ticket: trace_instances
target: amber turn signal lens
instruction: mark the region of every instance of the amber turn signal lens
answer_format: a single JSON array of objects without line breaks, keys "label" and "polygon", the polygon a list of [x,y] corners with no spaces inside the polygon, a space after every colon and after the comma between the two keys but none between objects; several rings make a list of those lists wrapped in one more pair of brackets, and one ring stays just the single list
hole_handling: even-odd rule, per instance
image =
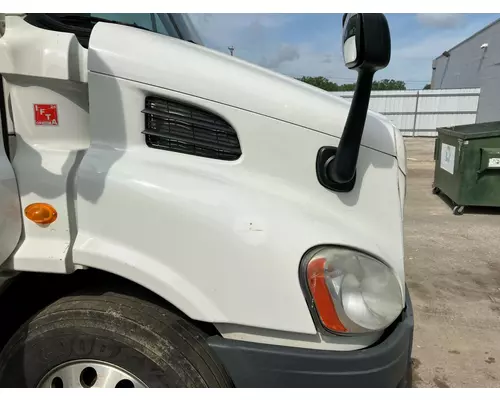
[{"label": "amber turn signal lens", "polygon": [[326,259],[324,258],[318,258],[311,261],[310,262],[307,269],[307,278],[309,287],[319,316],[323,325],[329,330],[339,332],[348,332],[347,328],[343,325],[338,316],[332,299],[325,281],[324,270]]},{"label": "amber turn signal lens", "polygon": [[44,203],[33,203],[25,208],[25,216],[32,221],[38,224],[49,224],[53,222],[57,219],[57,213],[55,209],[51,205]]}]

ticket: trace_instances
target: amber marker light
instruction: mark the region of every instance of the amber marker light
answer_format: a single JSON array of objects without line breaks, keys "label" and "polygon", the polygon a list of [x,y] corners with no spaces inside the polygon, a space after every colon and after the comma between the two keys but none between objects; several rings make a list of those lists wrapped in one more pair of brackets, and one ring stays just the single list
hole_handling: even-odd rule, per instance
[{"label": "amber marker light", "polygon": [[309,262],[307,269],[307,274],[308,284],[317,310],[322,323],[328,329],[338,332],[348,332],[347,328],[343,325],[338,316],[336,310],[325,281],[325,273],[324,269],[326,261],[326,258],[316,258]]},{"label": "amber marker light", "polygon": [[52,223],[57,219],[57,211],[50,204],[42,203],[34,203],[27,206],[24,211],[27,218],[32,221],[38,224],[45,225]]}]

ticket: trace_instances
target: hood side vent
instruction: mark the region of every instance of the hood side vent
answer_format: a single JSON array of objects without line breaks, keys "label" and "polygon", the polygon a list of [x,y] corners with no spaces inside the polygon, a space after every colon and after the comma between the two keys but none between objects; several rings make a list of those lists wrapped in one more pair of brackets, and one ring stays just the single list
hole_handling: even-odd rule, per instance
[{"label": "hood side vent", "polygon": [[145,114],[145,125],[146,129],[142,132],[145,136],[147,145],[152,148],[209,158],[228,161],[237,160],[242,154],[239,141],[236,132],[228,123],[218,116],[194,106],[157,97],[147,96],[145,108],[142,112]]}]

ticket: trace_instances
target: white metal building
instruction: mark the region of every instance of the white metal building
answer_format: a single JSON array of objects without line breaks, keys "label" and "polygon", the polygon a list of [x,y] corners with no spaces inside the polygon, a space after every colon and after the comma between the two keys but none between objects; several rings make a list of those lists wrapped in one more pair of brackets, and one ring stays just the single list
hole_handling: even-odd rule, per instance
[{"label": "white metal building", "polygon": [[470,37],[458,44],[435,59],[432,64],[433,71],[431,89],[452,89],[481,88],[476,122],[486,122],[500,120],[499,106],[500,102],[500,18]]},{"label": "white metal building", "polygon": [[[369,108],[386,116],[398,127],[405,136],[437,136],[436,128],[475,123],[477,115],[478,103],[480,96],[480,88],[471,89],[427,90],[381,91],[372,91],[370,101]],[[331,92],[331,94],[350,100],[353,96],[353,92]]]}]

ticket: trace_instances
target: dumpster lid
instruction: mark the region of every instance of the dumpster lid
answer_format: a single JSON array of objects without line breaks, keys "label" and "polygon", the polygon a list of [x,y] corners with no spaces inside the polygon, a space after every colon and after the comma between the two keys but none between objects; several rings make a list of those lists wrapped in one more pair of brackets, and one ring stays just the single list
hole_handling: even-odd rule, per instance
[{"label": "dumpster lid", "polygon": [[449,127],[437,128],[438,133],[441,133],[450,136],[452,136],[467,140],[472,139],[477,139],[491,137],[500,137],[500,121],[492,121],[494,122],[481,123],[465,125],[461,125]]}]

